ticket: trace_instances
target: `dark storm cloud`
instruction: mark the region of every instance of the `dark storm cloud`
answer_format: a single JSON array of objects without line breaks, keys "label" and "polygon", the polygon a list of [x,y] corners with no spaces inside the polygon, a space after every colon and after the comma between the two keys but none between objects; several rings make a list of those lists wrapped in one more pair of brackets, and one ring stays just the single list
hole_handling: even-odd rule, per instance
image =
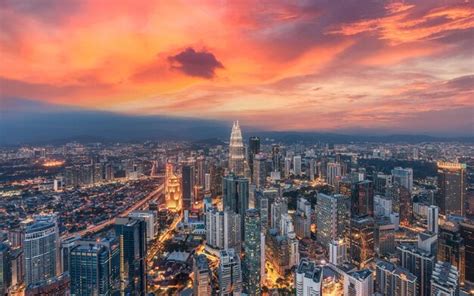
[{"label": "dark storm cloud", "polygon": [[216,59],[213,53],[205,51],[196,51],[192,48],[188,48],[174,56],[168,57],[168,60],[173,68],[177,69],[190,76],[199,77],[209,79],[213,78],[215,75],[215,71],[220,68],[224,68],[222,63]]}]

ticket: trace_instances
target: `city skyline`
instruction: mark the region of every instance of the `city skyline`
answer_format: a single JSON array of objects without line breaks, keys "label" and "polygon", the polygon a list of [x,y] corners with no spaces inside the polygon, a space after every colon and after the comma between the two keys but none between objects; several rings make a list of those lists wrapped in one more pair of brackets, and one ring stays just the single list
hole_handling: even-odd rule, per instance
[{"label": "city skyline", "polygon": [[47,0],[30,2],[3,1],[0,7],[0,51],[3,62],[0,66],[0,97],[2,117],[17,117],[20,124],[26,110],[31,114],[89,114],[97,111],[97,118],[111,114],[120,117],[167,116],[173,118],[193,118],[226,121],[232,118],[258,130],[295,131],[406,133],[471,136],[473,131],[473,57],[471,52],[474,21],[474,11],[469,1],[384,2],[336,1],[301,2],[297,4],[270,2],[197,2],[192,6],[183,2],[118,1],[111,6],[108,2]]}]

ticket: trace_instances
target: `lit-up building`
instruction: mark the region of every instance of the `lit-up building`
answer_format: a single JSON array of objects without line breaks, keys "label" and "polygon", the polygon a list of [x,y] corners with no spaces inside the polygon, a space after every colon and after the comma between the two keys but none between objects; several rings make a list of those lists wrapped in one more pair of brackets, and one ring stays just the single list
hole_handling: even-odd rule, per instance
[{"label": "lit-up building", "polygon": [[359,216],[363,216],[367,215],[373,217],[374,215],[374,197],[373,182],[366,180],[357,183],[353,185],[352,189],[351,206],[351,217]]},{"label": "lit-up building", "polygon": [[465,248],[465,264],[464,271],[465,277],[465,281],[470,284],[474,286],[474,223],[462,222],[460,224],[460,232],[461,236],[464,240]]},{"label": "lit-up building", "polygon": [[242,274],[240,258],[236,252],[232,249],[220,251],[220,261],[218,269],[218,275],[220,292],[219,295],[227,296],[238,295],[242,294]]},{"label": "lit-up building", "polygon": [[435,263],[435,257],[428,252],[411,245],[403,244],[397,247],[399,255],[399,260],[401,267],[406,269],[410,272],[417,277],[417,288],[416,295],[423,296],[430,296],[430,281],[433,270]]},{"label": "lit-up building", "polygon": [[173,170],[173,166],[170,162],[166,164],[165,185],[165,197],[166,205],[169,210],[179,211],[181,208],[181,188],[179,178],[174,174]]},{"label": "lit-up building", "polygon": [[351,218],[349,240],[350,256],[351,262],[359,268],[364,268],[368,263],[374,259],[375,252],[374,249],[374,222],[373,218],[368,216]]},{"label": "lit-up building", "polygon": [[229,171],[239,176],[244,176],[244,162],[245,158],[243,140],[241,131],[238,120],[232,124],[233,125],[230,139],[229,150]]},{"label": "lit-up building", "polygon": [[295,281],[296,295],[301,296],[311,295],[312,296],[318,296],[322,295],[322,291],[323,271],[321,267],[316,265],[315,262],[310,261],[305,258],[300,261],[295,273]]},{"label": "lit-up building", "polygon": [[261,231],[259,210],[255,209],[248,209],[245,215],[245,236],[243,244],[244,249],[244,253],[242,261],[243,287],[244,292],[250,295],[261,295],[261,289],[260,285],[261,271],[260,272],[261,265]]},{"label": "lit-up building", "polygon": [[459,225],[452,222],[446,222],[445,224],[441,225],[439,229],[437,251],[437,260],[450,263],[453,266],[459,270],[459,281],[461,285],[464,285],[465,275],[465,245],[464,240],[461,235],[459,229]]},{"label": "lit-up building", "polygon": [[194,257],[193,272],[194,277],[193,280],[193,295],[198,296],[208,296],[212,295],[211,274],[207,257],[203,254],[193,256]]},{"label": "lit-up building", "polygon": [[467,182],[466,181],[466,165],[459,163],[438,162],[438,187],[439,189],[437,197],[437,203],[440,208],[442,214],[446,215],[450,214],[464,216],[465,214],[465,206]]}]

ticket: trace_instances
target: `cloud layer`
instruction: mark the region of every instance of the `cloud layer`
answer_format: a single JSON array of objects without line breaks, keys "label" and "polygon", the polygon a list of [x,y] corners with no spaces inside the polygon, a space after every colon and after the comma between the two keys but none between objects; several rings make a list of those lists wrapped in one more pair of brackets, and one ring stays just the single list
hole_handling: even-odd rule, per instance
[{"label": "cloud layer", "polygon": [[0,5],[0,100],[16,97],[54,104],[141,115],[154,114],[222,119],[236,118],[261,128],[279,130],[344,130],[373,129],[391,131],[436,132],[473,134],[474,81],[474,8],[470,1],[330,1],[231,1],[200,1],[198,6],[185,1],[112,1],[59,1],[55,0],[21,1],[4,0]]}]

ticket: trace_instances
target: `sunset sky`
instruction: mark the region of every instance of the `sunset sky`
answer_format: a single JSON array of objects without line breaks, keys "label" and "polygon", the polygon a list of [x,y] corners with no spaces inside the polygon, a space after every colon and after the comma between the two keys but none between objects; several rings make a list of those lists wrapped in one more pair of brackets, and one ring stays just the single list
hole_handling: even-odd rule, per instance
[{"label": "sunset sky", "polygon": [[50,106],[61,105],[135,115],[162,115],[224,120],[238,119],[245,124],[268,130],[312,130],[323,131],[380,130],[474,134],[474,4],[469,1],[412,1],[324,0],[302,1],[210,1],[34,0],[0,0],[0,90],[1,108],[15,113],[15,101],[29,100],[46,103]]}]

